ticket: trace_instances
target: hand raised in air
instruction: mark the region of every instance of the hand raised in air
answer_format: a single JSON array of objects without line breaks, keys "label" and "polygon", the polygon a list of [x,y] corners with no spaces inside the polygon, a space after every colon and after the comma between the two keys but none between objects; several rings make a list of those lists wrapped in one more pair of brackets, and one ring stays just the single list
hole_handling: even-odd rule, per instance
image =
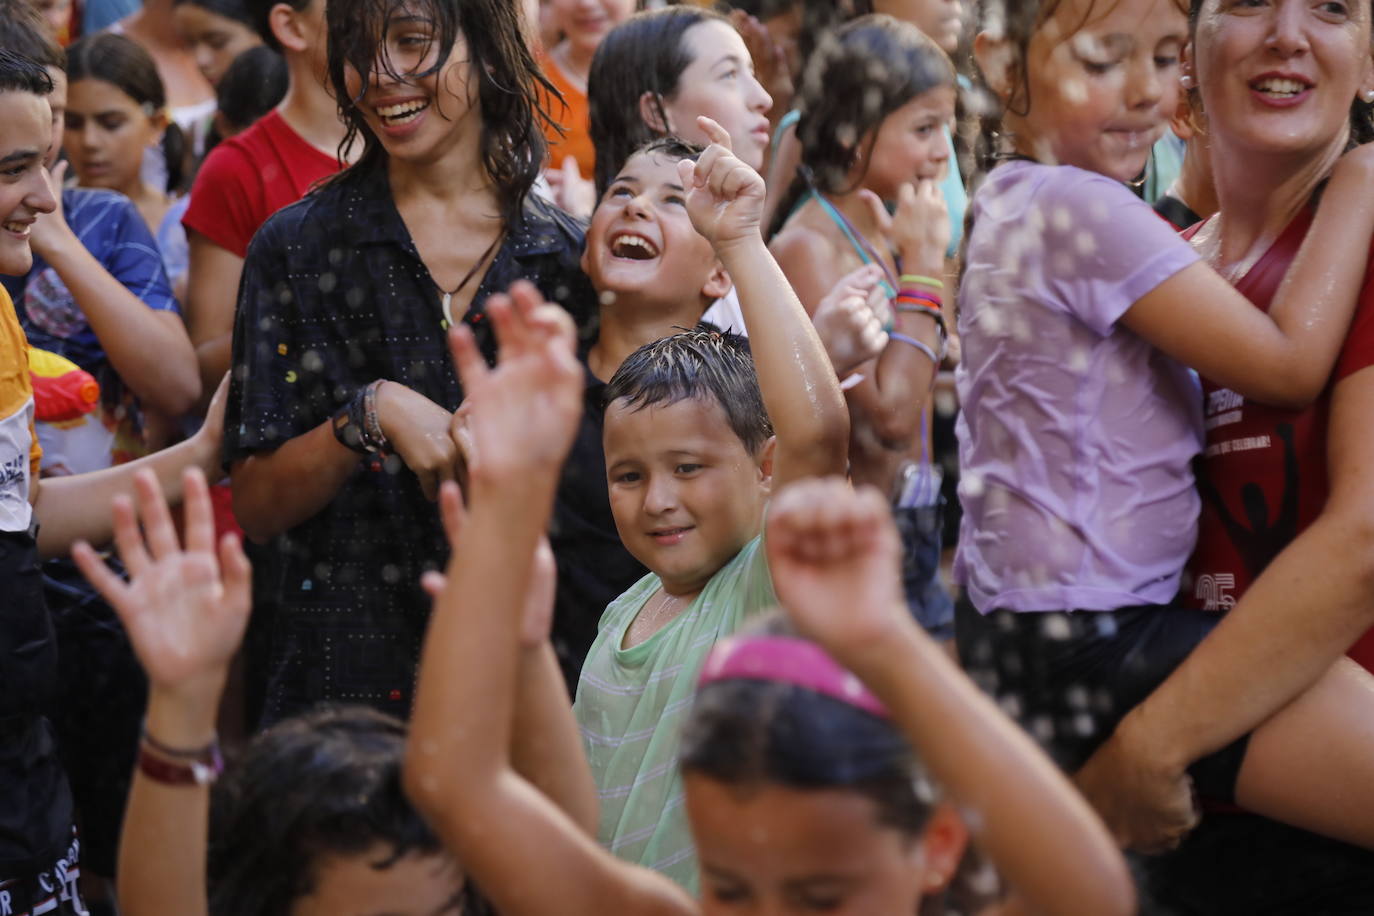
[{"label": "hand raised in air", "polygon": [[154,691],[189,696],[213,705],[221,692],[231,659],[241,643],[251,607],[251,568],[235,535],[226,535],[215,545],[213,517],[205,476],[198,468],[184,471],[185,547],[181,545],[166,502],[153,474],[145,470],[136,475],[137,512],[128,496],[117,496],[113,504],[115,544],[130,577],[127,583],[110,570],[90,545],[80,541],[73,549],[73,557],[84,575],[118,613]]},{"label": "hand raised in air", "polygon": [[761,238],[761,223],[765,198],[765,183],[757,172],[733,155],[730,136],[718,123],[704,116],[698,118],[698,125],[713,141],[694,163],[687,159],[678,163],[679,174],[687,194],[687,210],[694,226],[716,249],[753,238]]},{"label": "hand raised in air", "polygon": [[541,474],[560,468],[574,437],[582,412],[585,374],[575,355],[575,329],[571,318],[562,308],[546,303],[534,285],[522,280],[511,287],[510,295],[493,295],[485,306],[499,345],[496,367],[487,366],[469,329],[460,324],[449,335],[455,365],[465,392],[462,439],[469,478],[491,477],[519,480],[522,475]]},{"label": "hand raised in air", "polygon": [[905,609],[900,578],[900,544],[887,500],[872,486],[854,491],[845,479],[835,478],[801,480],[783,489],[769,509],[765,539],[770,569],[780,603],[801,634],[824,647],[842,662],[848,654],[882,642],[912,623]]}]

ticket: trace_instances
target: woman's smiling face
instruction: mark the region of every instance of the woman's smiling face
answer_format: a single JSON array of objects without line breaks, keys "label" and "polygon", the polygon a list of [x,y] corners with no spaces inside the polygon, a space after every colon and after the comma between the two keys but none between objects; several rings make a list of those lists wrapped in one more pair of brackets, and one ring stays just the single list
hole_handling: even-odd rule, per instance
[{"label": "woman's smiling face", "polygon": [[457,35],[450,53],[441,62],[438,26],[423,4],[411,4],[399,7],[387,21],[366,87],[362,76],[353,66],[345,67],[346,86],[366,124],[391,158],[409,162],[429,162],[441,157],[465,139],[474,143],[481,132],[481,118],[467,44],[461,32]]},{"label": "woman's smiling face", "polygon": [[1350,106],[1358,96],[1374,90],[1374,57],[1371,53],[1371,4],[1366,0],[1205,0],[1197,18],[1192,44],[1195,73],[1212,134],[1241,149],[1260,154],[1338,154],[1348,140]]}]

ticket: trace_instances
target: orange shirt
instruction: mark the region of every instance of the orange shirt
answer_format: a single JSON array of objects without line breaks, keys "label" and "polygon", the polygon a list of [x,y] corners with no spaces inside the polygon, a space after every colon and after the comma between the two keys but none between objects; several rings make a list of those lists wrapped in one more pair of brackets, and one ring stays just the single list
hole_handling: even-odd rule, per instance
[{"label": "orange shirt", "polygon": [[562,138],[549,124],[544,126],[550,154],[549,168],[560,168],[566,156],[572,156],[576,160],[582,177],[590,181],[594,177],[595,153],[589,130],[589,109],[587,95],[572,83],[548,54],[540,53],[539,61],[546,76],[564,98],[562,104],[553,98],[548,99],[547,109],[552,119],[566,129]]}]

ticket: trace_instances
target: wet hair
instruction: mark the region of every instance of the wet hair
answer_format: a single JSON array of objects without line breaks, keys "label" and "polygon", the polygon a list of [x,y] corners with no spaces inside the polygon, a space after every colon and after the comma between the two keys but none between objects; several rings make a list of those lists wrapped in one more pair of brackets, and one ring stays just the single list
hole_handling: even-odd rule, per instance
[{"label": "wet hair", "polygon": [[43,66],[66,71],[67,54],[51,35],[43,22],[41,16],[28,0],[0,0],[0,48]]},{"label": "wet hair", "polygon": [[[1374,103],[1367,102],[1358,95],[1353,99],[1350,111],[1350,119],[1351,136],[1348,148],[1374,141]],[[1190,38],[1194,37],[1197,21],[1205,0],[1189,0],[1188,10]],[[1369,2],[1370,13],[1374,16],[1374,2]]]},{"label": "wet hair", "polygon": [[602,40],[594,56],[588,79],[589,132],[596,152],[595,183],[599,198],[634,151],[661,134],[645,122],[639,101],[645,92],[650,93],[661,124],[667,124],[664,102],[675,97],[683,71],[694,61],[684,39],[690,29],[705,22],[720,22],[729,26],[729,21],[711,10],[690,6],[675,6],[639,13],[612,29]]},{"label": "wet hair", "polygon": [[218,16],[234,21],[258,32],[258,25],[253,13],[245,0],[173,0],[173,7],[185,4],[198,7]]},{"label": "wet hair", "polygon": [[[83,79],[97,80],[110,84],[134,101],[150,119],[166,111],[167,105],[165,88],[152,57],[142,46],[122,34],[104,32],[84,37],[68,48],[67,76],[71,85]],[[161,146],[166,161],[168,176],[164,192],[181,188],[188,148],[185,136],[179,127],[169,119],[164,131]]]},{"label": "wet hair", "polygon": [[425,77],[443,68],[460,38],[466,46],[469,71],[468,90],[475,93],[481,116],[480,152],[484,172],[496,189],[506,223],[517,222],[525,199],[547,159],[547,147],[541,125],[553,123],[542,105],[542,98],[559,98],[536,62],[526,40],[520,5],[509,0],[352,0],[328,0],[328,76],[348,130],[340,146],[341,157],[359,140],[363,147],[356,163],[343,171],[337,180],[346,182],[384,165],[387,153],[365,122],[347,85],[346,70],[371,75],[380,56],[385,57],[385,35],[390,18],[405,9],[418,10],[433,21],[436,66],[422,73],[396,74],[388,57],[381,61],[389,76],[399,79]]},{"label": "wet hair", "polygon": [[324,2],[324,0],[241,0],[248,15],[246,24],[255,29],[265,44],[280,54],[284,50],[271,28],[271,12],[278,5],[284,3],[297,13],[304,12],[312,2]]},{"label": "wet hair", "polygon": [[264,45],[259,45],[238,54],[226,69],[216,90],[218,111],[236,130],[244,130],[273,109],[284,98],[289,82],[289,73],[284,59],[279,53]]},{"label": "wet hair", "polygon": [[258,736],[215,787],[211,798],[207,878],[211,916],[288,916],[294,901],[314,890],[319,863],[332,856],[357,856],[380,846],[387,851],[372,867],[382,871],[410,854],[437,855],[444,851],[440,842],[406,798],[400,777],[406,737],[404,724],[393,718],[364,707],[328,707],[281,722]]},{"label": "wet hair", "polygon": [[672,335],[641,347],[628,357],[615,373],[605,389],[604,408],[621,401],[631,410],[674,404],[689,399],[719,404],[730,427],[751,454],[756,456],[774,432],[764,405],[754,364],[745,339],[736,335],[700,330],[694,330]]},{"label": "wet hair", "polygon": [[0,92],[24,92],[45,97],[53,91],[53,83],[44,66],[33,59],[19,55],[7,48],[0,48]]},{"label": "wet hair", "polygon": [[641,155],[661,157],[675,162],[685,160],[696,161],[703,151],[702,147],[689,143],[674,136],[665,136],[649,140],[629,153],[607,180],[606,184],[608,188],[633,157]]},{"label": "wet hair", "polygon": [[[879,825],[895,829],[914,841],[920,838],[940,797],[907,739],[894,723],[843,701],[794,684],[742,678],[716,681],[698,689],[682,737],[680,764],[683,774],[697,774],[729,787],[746,791],[772,785],[800,791],[837,789],[856,793],[874,803]],[[970,846],[944,895],[924,898],[920,912],[934,916],[952,907],[962,912],[979,912],[995,899],[997,878],[986,870],[982,857]],[[785,617],[776,611],[746,629],[746,635],[793,637],[797,635]]]},{"label": "wet hair", "polygon": [[796,132],[802,149],[799,172],[777,210],[780,226],[809,185],[821,193],[842,194],[853,190],[862,178],[852,182],[849,176],[856,163],[864,162],[864,170],[879,127],[890,114],[920,95],[939,87],[957,87],[956,73],[950,59],[938,45],[915,26],[881,14],[869,14],[849,22],[824,37],[808,61],[795,102],[801,113]]}]

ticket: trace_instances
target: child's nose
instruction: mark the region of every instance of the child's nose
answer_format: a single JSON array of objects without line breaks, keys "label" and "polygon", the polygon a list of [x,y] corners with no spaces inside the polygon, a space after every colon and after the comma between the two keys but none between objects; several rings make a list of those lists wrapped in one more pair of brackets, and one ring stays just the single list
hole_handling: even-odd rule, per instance
[{"label": "child's nose", "polygon": [[671,478],[665,475],[657,475],[650,478],[645,496],[644,508],[648,513],[657,515],[675,507],[677,502],[676,497],[676,489]]}]

